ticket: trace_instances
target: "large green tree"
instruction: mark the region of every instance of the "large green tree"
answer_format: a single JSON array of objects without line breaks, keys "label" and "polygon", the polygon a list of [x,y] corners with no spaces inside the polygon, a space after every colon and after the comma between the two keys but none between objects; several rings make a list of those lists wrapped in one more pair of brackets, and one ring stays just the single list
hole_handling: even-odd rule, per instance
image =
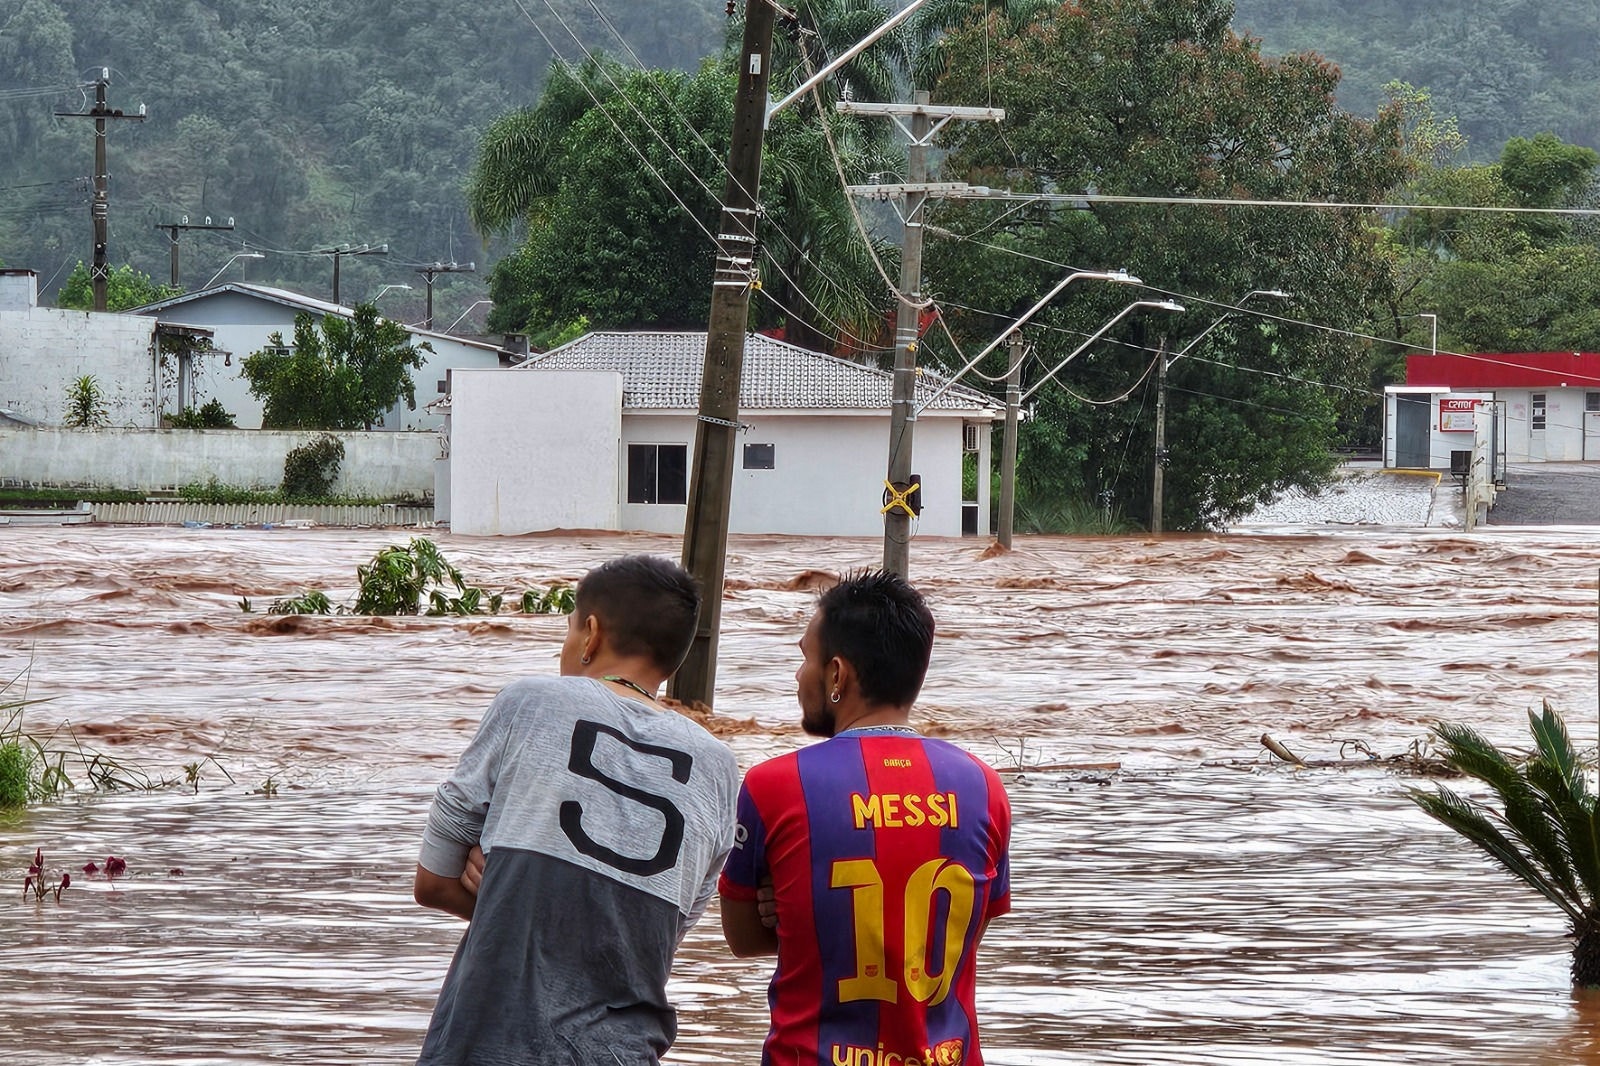
[{"label": "large green tree", "polygon": [[[182,289],[156,283],[149,274],[137,270],[128,263],[109,271],[107,279],[107,310],[113,312],[128,310],[180,294]],[[58,292],[56,302],[57,307],[78,310],[92,310],[94,306],[94,292],[89,268],[81,260]]]},{"label": "large green tree", "polygon": [[[1423,346],[1433,338],[1418,332],[1418,316],[1436,315],[1440,348],[1490,352],[1600,349],[1600,233],[1592,220],[1574,221],[1570,216],[1488,211],[1416,211],[1397,218],[1387,233],[1386,250],[1401,283],[1391,308],[1391,328]],[[1429,168],[1408,188],[1406,196],[1420,203],[1479,208],[1563,208],[1600,206],[1596,174],[1600,154],[1543,133],[1508,141],[1497,163]]]},{"label": "large green tree", "polygon": [[[1311,54],[1270,58],[1228,28],[1233,5],[1217,0],[1081,0],[1023,13],[983,12],[948,36],[935,98],[954,103],[988,99],[1008,110],[1004,124],[963,124],[950,135],[947,176],[1029,192],[1371,202],[1409,173],[1394,112],[1366,121],[1334,106],[1338,71]],[[1172,293],[1189,300],[1187,314],[1138,314],[1040,391],[1036,415],[1022,438],[1021,490],[1031,501],[1110,499],[1137,522],[1148,517],[1153,454],[1150,370],[1157,350],[1179,351],[1253,289],[1281,289],[1293,294],[1291,317],[1334,326],[1362,327],[1386,281],[1368,214],[1360,211],[1145,204],[1004,204],[947,209],[940,224],[955,236],[930,246],[929,277],[950,308],[957,333],[976,345],[1036,299],[1071,267],[1129,269],[1153,292],[1080,282],[1040,316],[1029,334],[1042,366],[1052,366],[1132,299]],[[1172,367],[1167,427],[1166,523],[1173,528],[1221,524],[1277,491],[1317,482],[1329,468],[1341,416],[1366,399],[1366,350],[1339,332],[1283,327],[1241,315],[1221,325]]]},{"label": "large green tree", "polygon": [[410,372],[424,365],[423,351],[433,352],[429,343],[412,346],[410,334],[401,326],[380,317],[372,304],[355,306],[351,319],[330,315],[317,319],[305,312],[296,316],[292,345],[284,346],[281,335],[272,335],[272,345],[245,358],[240,369],[252,395],[264,402],[263,428],[369,429],[400,401],[415,410],[415,388]]},{"label": "large green tree", "polygon": [[[500,262],[491,278],[492,327],[550,334],[581,318],[598,328],[703,328],[709,309],[715,231],[724,187],[736,76],[727,58],[705,64],[696,74],[628,69],[608,60],[553,70],[539,105],[503,116],[486,132],[468,188],[470,216],[484,234],[524,233],[519,251]],[[884,288],[854,223],[827,139],[831,135],[847,180],[859,181],[879,160],[875,143],[850,119],[830,115],[826,131],[808,104],[776,116],[767,137],[761,199],[761,298],[751,300],[755,325],[784,327],[792,341],[829,348],[841,337],[875,334],[885,312]]]}]

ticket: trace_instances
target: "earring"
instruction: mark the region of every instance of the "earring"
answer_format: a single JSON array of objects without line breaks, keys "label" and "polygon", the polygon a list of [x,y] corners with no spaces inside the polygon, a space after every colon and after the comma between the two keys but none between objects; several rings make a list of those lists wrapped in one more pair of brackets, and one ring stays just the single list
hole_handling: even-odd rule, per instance
[{"label": "earring", "polygon": [[581,664],[586,665],[590,664],[592,656],[585,654],[580,659]]},{"label": "earring", "polygon": [[838,704],[841,700],[841,694],[838,690],[834,690],[831,695],[830,699],[833,704]]}]

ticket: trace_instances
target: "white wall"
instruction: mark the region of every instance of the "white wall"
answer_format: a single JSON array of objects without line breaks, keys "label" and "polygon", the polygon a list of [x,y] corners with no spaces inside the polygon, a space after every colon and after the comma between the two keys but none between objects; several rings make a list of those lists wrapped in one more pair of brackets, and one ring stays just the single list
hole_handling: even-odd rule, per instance
[{"label": "white wall", "polygon": [[450,425],[449,519],[452,532],[473,535],[515,534],[558,528],[618,529],[618,442],[622,420],[622,376],[615,372],[459,370],[453,376]]},{"label": "white wall", "polygon": [[[1580,461],[1584,459],[1585,397],[1587,390],[1582,388],[1550,388],[1542,390],[1524,389],[1498,391],[1499,398],[1507,402],[1507,459],[1511,462],[1540,461]],[[1546,398],[1546,428],[1542,431],[1532,429],[1530,410],[1532,393],[1542,391]],[[1591,440],[1589,459],[1600,458],[1595,443]]]},{"label": "white wall", "polygon": [[94,375],[102,392],[111,426],[153,427],[157,422],[157,367],[152,349],[154,320],[123,315],[36,307],[24,310],[0,312],[0,405],[44,425],[61,425],[65,414],[68,386],[80,376]]},{"label": "white wall", "polygon": [[[161,320],[214,330],[214,346],[223,354],[203,355],[196,362],[194,405],[198,406],[215,397],[234,417],[239,428],[260,428],[263,404],[249,394],[248,385],[239,373],[243,359],[267,346],[272,333],[281,333],[284,344],[292,343],[295,308],[239,292],[222,292],[160,312]],[[456,341],[432,336],[425,338],[435,350],[431,353],[423,352],[424,366],[411,372],[416,392],[416,411],[406,410],[403,400],[387,417],[380,428],[435,430],[442,428],[443,418],[423,408],[439,397],[438,382],[446,378],[446,370],[469,367],[490,369],[499,367],[498,353]]]},{"label": "white wall", "polygon": [[[287,452],[321,434],[315,431],[207,430],[47,429],[0,429],[0,477],[36,483],[155,491],[213,479],[224,485],[243,488],[277,489],[281,482]],[[439,452],[439,436],[434,433],[338,432],[347,452],[333,490],[337,495],[424,498],[433,493],[433,463]]]},{"label": "white wall", "polygon": [[[889,418],[887,412],[776,412],[759,410],[741,412],[740,419],[752,427],[737,434],[729,531],[739,533],[789,533],[807,535],[873,536],[883,534],[882,497],[887,465]],[[913,522],[913,530],[920,535],[957,536],[961,534],[962,417],[924,412],[919,418],[914,435],[913,471],[922,475],[923,514]],[[693,414],[627,411],[622,420],[622,447],[617,458],[618,499],[627,500],[627,445],[634,443],[676,443],[688,445],[691,464],[696,420]],[[621,529],[681,534],[687,513],[684,505],[621,504]],[[748,470],[743,467],[744,446],[749,443],[774,444],[774,470]]]}]

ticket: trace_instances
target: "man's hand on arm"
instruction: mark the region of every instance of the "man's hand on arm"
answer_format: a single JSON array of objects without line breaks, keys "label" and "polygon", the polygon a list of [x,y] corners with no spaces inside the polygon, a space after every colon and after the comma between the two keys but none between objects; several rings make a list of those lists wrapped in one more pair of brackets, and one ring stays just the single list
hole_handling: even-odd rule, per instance
[{"label": "man's hand on arm", "polygon": [[778,949],[778,939],[775,926],[769,926],[762,916],[760,903],[756,900],[738,900],[723,896],[721,900],[721,920],[725,939],[733,955],[740,958],[776,954]]},{"label": "man's hand on arm", "polygon": [[414,897],[417,903],[425,907],[440,910],[470,921],[473,916],[476,900],[475,887],[469,890],[466,884],[467,874],[472,868],[470,860],[467,869],[459,877],[446,877],[432,872],[418,864],[414,884]]}]

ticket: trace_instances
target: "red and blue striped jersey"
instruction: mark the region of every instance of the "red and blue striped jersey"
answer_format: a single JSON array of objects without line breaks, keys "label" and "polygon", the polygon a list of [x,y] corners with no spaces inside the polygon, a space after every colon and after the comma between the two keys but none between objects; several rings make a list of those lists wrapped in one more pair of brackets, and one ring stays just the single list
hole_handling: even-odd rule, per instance
[{"label": "red and blue striped jersey", "polygon": [[998,775],[989,766],[952,744],[907,733],[851,732],[756,766],[748,772],[739,796],[735,847],[720,878],[719,892],[730,899],[752,901],[764,876],[772,878],[778,917],[778,963],[769,991],[772,1025],[763,1050],[762,1066],[982,1066],[974,1001],[976,948],[985,922],[1009,910],[1009,804]]}]

